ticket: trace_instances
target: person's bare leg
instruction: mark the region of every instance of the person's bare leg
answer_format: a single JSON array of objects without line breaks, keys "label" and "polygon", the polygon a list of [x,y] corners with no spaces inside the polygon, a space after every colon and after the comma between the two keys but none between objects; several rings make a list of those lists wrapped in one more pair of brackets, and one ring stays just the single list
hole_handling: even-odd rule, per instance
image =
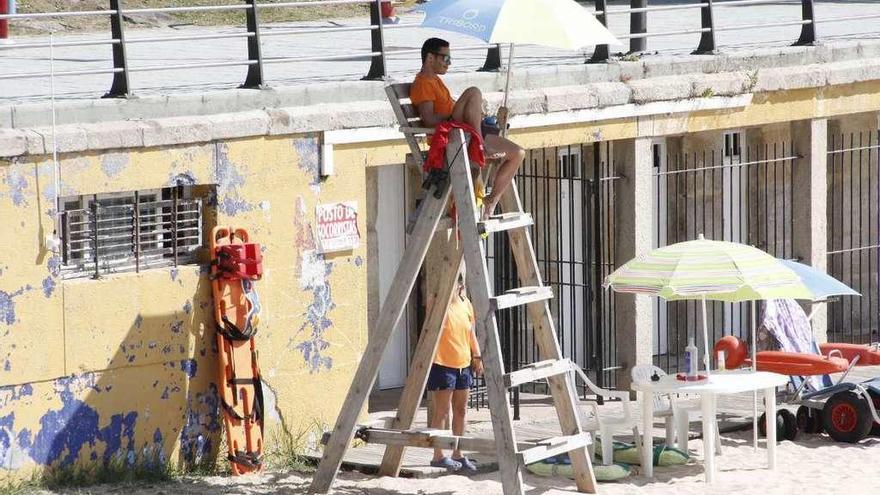
[{"label": "person's bare leg", "polygon": [[500,199],[510,185],[514,176],[524,160],[525,154],[524,150],[514,143],[504,138],[497,136],[491,135],[487,137],[487,145],[505,153],[505,159],[494,172],[492,193],[484,199],[484,208],[482,218],[485,219],[492,215]]},{"label": "person's bare leg", "polygon": [[[431,428],[441,429],[445,428],[445,424],[450,412],[453,394],[453,390],[437,390],[432,392],[433,396],[433,417],[431,418],[430,425]],[[438,461],[444,457],[442,449],[434,449],[433,461]]]},{"label": "person's bare leg", "polygon": [[473,127],[482,136],[481,126],[482,118],[482,93],[477,87],[470,87],[464,91],[454,105],[451,118],[457,121],[466,123]]},{"label": "person's bare leg", "polygon": [[[452,431],[454,436],[463,436],[465,431],[467,402],[469,393],[469,388],[462,390],[455,390],[452,395]],[[458,448],[452,454],[452,459],[459,459],[463,456]]]}]

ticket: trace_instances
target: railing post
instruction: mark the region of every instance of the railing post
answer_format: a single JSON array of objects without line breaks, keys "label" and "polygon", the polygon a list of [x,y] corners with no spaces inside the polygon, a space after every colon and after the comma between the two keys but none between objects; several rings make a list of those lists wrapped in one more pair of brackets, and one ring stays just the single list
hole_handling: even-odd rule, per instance
[{"label": "railing post", "polygon": [[499,44],[495,44],[488,49],[486,58],[483,66],[477,71],[488,72],[496,72],[500,70],[501,66],[501,53]]},{"label": "railing post", "polygon": [[261,52],[261,47],[259,27],[258,7],[256,0],[243,0],[251,7],[245,11],[246,13],[246,24],[247,30],[250,35],[247,39],[248,53],[248,60],[252,62],[256,60],[256,64],[249,64],[245,82],[239,87],[244,88],[254,88],[259,89],[264,87],[263,70],[263,62]]},{"label": "railing post", "polygon": [[114,68],[120,71],[114,73],[110,90],[104,96],[105,98],[112,97],[126,97],[130,96],[130,89],[124,30],[124,23],[122,9],[122,0],[110,0],[110,8],[113,12],[110,16],[111,34],[112,38],[117,41],[112,45],[113,64]]},{"label": "railing post", "polygon": [[802,29],[799,39],[795,42],[793,46],[813,45],[817,43],[816,28],[816,21],[813,0],[801,0],[802,6],[802,19],[809,22],[802,25]]},{"label": "railing post", "polygon": [[376,0],[370,4],[370,10],[371,26],[375,27],[371,31],[371,53],[379,53],[379,55],[373,55],[371,65],[367,74],[361,80],[380,80],[385,79],[386,75],[384,36],[383,21],[381,14],[381,0]]},{"label": "railing post", "polygon": [[[641,34],[647,32],[647,12],[634,12],[630,14],[630,34]],[[644,37],[630,38],[630,53],[635,53],[647,51],[647,38]],[[646,8],[649,0],[630,0],[630,4],[631,8]]]},{"label": "railing post", "polygon": [[[586,63],[592,63],[607,62],[610,56],[608,44],[596,45],[592,56]],[[596,11],[601,13],[597,14],[596,18],[601,24],[607,28],[607,0],[594,0]]]},{"label": "railing post", "polygon": [[693,54],[713,54],[716,50],[714,25],[713,6],[712,0],[701,0],[704,5],[701,9],[701,28],[710,30],[702,33],[699,45]]}]

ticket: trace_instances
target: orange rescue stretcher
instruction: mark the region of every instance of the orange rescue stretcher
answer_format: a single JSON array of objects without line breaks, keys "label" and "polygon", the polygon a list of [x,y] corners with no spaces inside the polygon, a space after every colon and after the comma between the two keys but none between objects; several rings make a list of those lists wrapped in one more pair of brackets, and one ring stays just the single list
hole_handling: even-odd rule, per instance
[{"label": "orange rescue stretcher", "polygon": [[260,304],[254,285],[262,277],[262,256],[259,244],[251,243],[246,229],[218,226],[213,229],[210,242],[211,260],[211,277],[215,308],[215,317],[217,325],[217,345],[219,353],[219,369],[218,382],[227,438],[228,454],[233,474],[238,475],[259,471],[262,467],[264,413],[260,370],[258,365],[255,338],[259,323]]}]

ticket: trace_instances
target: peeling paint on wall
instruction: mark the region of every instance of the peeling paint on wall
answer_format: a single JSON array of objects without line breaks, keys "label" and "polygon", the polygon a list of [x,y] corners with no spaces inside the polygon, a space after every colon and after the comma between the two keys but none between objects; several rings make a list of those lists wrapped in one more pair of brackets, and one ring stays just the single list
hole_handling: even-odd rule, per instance
[{"label": "peeling paint on wall", "polygon": [[308,174],[310,179],[309,185],[315,194],[321,193],[321,178],[320,174],[321,164],[321,158],[319,142],[316,137],[293,138],[293,145],[299,156],[298,164],[299,168]]},{"label": "peeling paint on wall", "polygon": [[[302,316],[304,321],[296,333],[291,339],[290,344],[301,352],[310,373],[320,372],[322,369],[331,370],[333,363],[332,357],[323,354],[331,345],[324,339],[324,332],[333,326],[328,314],[335,308],[329,280],[334,264],[325,260],[324,255],[315,252],[315,242],[311,224],[305,220],[305,202],[301,196],[297,201],[297,213],[295,220],[298,260],[298,276],[300,289],[311,293],[312,301]],[[309,335],[303,340],[295,344],[293,343],[305,331]]]},{"label": "peeling paint on wall", "polygon": [[28,182],[25,176],[15,168],[11,168],[8,172],[4,181],[6,183],[8,190],[8,194],[15,206],[20,207],[25,207],[29,205],[26,198],[26,190],[28,187]]},{"label": "peeling paint on wall", "polygon": [[215,161],[214,180],[217,185],[217,207],[225,215],[234,216],[240,213],[253,210],[254,206],[241,197],[239,189],[244,186],[246,181],[244,175],[239,171],[239,166],[233,163],[229,157],[228,146],[224,143],[216,143],[215,148]]},{"label": "peeling paint on wall", "polygon": [[0,321],[10,326],[14,324],[16,320],[15,305],[14,298],[23,294],[33,288],[29,285],[11,293],[0,290]]},{"label": "peeling paint on wall", "polygon": [[101,167],[105,175],[111,179],[116,177],[128,167],[130,161],[128,153],[107,153],[102,156],[101,161]]},{"label": "peeling paint on wall", "polygon": [[185,463],[191,466],[200,464],[212,451],[212,443],[210,434],[220,432],[221,428],[220,417],[220,402],[216,384],[211,383],[205,393],[196,393],[194,397],[188,397],[184,424],[180,433],[180,442],[181,454]]}]

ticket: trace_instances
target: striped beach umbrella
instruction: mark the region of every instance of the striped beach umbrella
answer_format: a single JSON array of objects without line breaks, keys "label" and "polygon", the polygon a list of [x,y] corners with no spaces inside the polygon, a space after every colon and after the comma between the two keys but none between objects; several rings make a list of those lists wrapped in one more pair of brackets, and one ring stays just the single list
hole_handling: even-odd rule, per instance
[{"label": "striped beach umbrella", "polygon": [[737,302],[782,298],[803,299],[813,299],[813,293],[804,284],[797,274],[774,257],[754,247],[731,242],[707,240],[701,234],[698,240],[683,242],[657,249],[628,262],[606,277],[604,285],[618,292],[651,295],[671,301],[680,300],[702,300],[704,357],[707,374],[709,373],[709,347],[706,314],[706,300]]},{"label": "striped beach umbrella", "polygon": [[655,296],[670,300],[705,299],[729,302],[738,302],[782,298],[813,299],[813,292],[808,289],[797,274],[778,259],[754,247],[731,242],[707,240],[701,235],[699,240],[683,242],[656,249],[623,265],[605,279],[605,286],[619,292],[643,294]]}]

